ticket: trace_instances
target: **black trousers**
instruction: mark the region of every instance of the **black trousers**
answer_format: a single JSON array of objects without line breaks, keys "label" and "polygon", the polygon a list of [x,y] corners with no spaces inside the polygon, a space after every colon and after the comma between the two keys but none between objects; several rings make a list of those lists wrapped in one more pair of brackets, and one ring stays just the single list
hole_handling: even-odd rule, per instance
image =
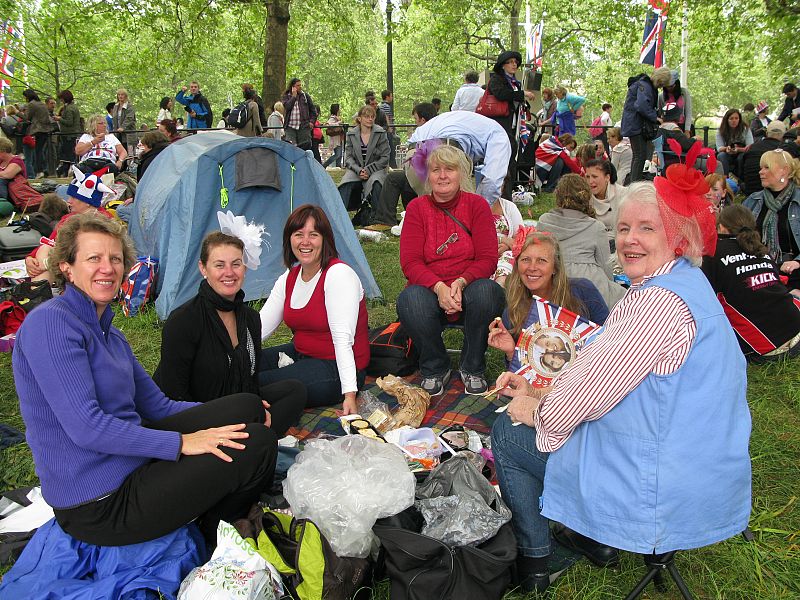
[{"label": "black trousers", "polygon": [[401,199],[404,207],[418,195],[409,182],[407,178],[404,170],[395,170],[389,172],[386,177],[378,201],[374,206],[371,224],[397,225],[397,207],[398,199]]},{"label": "black trousers", "polygon": [[645,161],[649,158],[648,151],[648,141],[640,134],[629,136],[632,152],[631,169],[628,178],[628,182],[631,183],[645,179],[643,172]]},{"label": "black trousers", "polygon": [[288,429],[297,424],[307,404],[307,391],[306,384],[296,379],[287,379],[260,387],[260,396],[270,404],[271,428],[278,439],[284,437]]},{"label": "black trousers", "polygon": [[186,434],[213,427],[244,423],[249,437],[241,441],[245,446],[245,450],[223,449],[234,461],[228,463],[211,454],[180,456],[177,461],[154,460],[133,471],[116,491],[104,498],[72,509],[54,510],[56,520],[67,533],[79,540],[100,546],[115,546],[139,543],[161,537],[199,517],[200,528],[206,540],[216,540],[215,530],[220,519],[230,522],[246,515],[250,507],[271,484],[277,456],[277,439],[273,431],[264,426],[264,408],[258,395],[242,393],[220,398],[147,425],[153,429],[175,431]]}]

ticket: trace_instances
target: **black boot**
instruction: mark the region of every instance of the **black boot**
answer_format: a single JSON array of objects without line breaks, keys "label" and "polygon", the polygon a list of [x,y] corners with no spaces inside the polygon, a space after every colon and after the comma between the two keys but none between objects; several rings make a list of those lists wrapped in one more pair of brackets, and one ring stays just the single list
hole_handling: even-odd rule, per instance
[{"label": "black boot", "polygon": [[552,529],[553,536],[559,544],[568,549],[583,555],[589,559],[595,565],[601,567],[616,567],[619,563],[619,550],[595,541],[572,530],[561,524],[555,523]]},{"label": "black boot", "polygon": [[548,568],[548,557],[532,557],[518,556],[516,561],[517,581],[520,591],[527,594],[534,593],[541,596],[547,592],[550,582],[550,574]]}]

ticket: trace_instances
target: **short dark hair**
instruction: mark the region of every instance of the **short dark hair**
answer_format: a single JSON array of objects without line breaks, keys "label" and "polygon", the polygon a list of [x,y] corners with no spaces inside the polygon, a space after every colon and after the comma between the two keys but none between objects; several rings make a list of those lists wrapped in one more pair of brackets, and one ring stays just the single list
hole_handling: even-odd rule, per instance
[{"label": "short dark hair", "polygon": [[431,104],[435,106],[436,105],[441,105],[441,99],[437,97],[433,97],[431,100]]},{"label": "short dark hair", "polygon": [[106,111],[110,113],[113,109],[116,104],[116,102],[109,102],[106,106]]},{"label": "short dark hair", "polygon": [[415,105],[412,110],[412,115],[415,114],[420,118],[428,121],[435,117],[437,112],[435,107],[431,103],[427,103],[423,102]]},{"label": "short dark hair", "polygon": [[786,83],[783,88],[782,91],[783,94],[788,94],[797,89],[796,85],[793,83]]},{"label": "short dark hair", "polygon": [[605,111],[607,111],[611,109],[612,107],[613,106],[609,103],[604,103],[602,106],[602,110]]},{"label": "short dark hair", "polygon": [[393,92],[387,89],[388,90],[383,90],[381,93],[382,100],[386,100],[387,98],[393,94]]},{"label": "short dark hair", "polygon": [[200,261],[204,266],[208,261],[210,253],[215,247],[225,245],[230,245],[235,247],[244,253],[244,244],[240,238],[218,231],[212,231],[206,235],[201,244],[200,257]]},{"label": "short dark hair", "polygon": [[744,103],[743,110],[746,111],[754,111],[755,107],[755,106],[753,103],[749,102],[745,104]]},{"label": "short dark hair", "polygon": [[597,158],[590,160],[583,166],[586,171],[590,168],[597,168],[610,177],[610,183],[615,184],[617,179],[616,175],[616,171],[608,160]]},{"label": "short dark hair", "polygon": [[243,88],[243,95],[244,99],[249,100],[255,98],[256,94],[255,90],[251,87],[247,87],[249,88]]},{"label": "short dark hair", "polygon": [[166,110],[172,98],[168,96],[166,96],[161,99],[160,104],[160,108]]},{"label": "short dark hair", "polygon": [[23,91],[23,97],[30,102],[31,101],[39,101],[40,99],[37,93],[32,89],[28,88]]},{"label": "short dark hair", "polygon": [[63,90],[57,95],[65,104],[74,103],[74,98],[73,93],[69,90]]},{"label": "short dark hair", "polygon": [[285,267],[290,268],[298,261],[291,248],[291,237],[293,233],[303,228],[308,219],[313,219],[315,230],[322,236],[321,269],[326,269],[332,259],[339,257],[331,224],[327,216],[321,207],[309,204],[304,204],[295,209],[288,217],[283,232],[283,259]]},{"label": "short dark hair", "polygon": [[159,124],[168,132],[171,137],[177,134],[177,124],[175,120],[164,119]]},{"label": "short dark hair", "polygon": [[479,79],[479,75],[477,71],[473,70],[468,70],[470,71],[465,72],[464,77],[465,81],[469,83],[477,83]]},{"label": "short dark hair", "polygon": [[365,98],[375,97],[376,93],[372,90],[366,90],[365,93]]},{"label": "short dark hair", "polygon": [[231,109],[229,108],[224,108],[221,114],[223,119],[230,115],[231,111]]}]

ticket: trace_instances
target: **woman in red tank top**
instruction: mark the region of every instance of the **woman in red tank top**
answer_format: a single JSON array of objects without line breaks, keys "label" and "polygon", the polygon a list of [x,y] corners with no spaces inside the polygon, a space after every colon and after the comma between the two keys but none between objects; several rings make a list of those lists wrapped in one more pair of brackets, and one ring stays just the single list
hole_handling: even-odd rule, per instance
[{"label": "woman in red tank top", "polygon": [[[356,392],[363,385],[366,367],[369,361],[368,324],[364,290],[356,273],[346,264],[339,260],[331,224],[321,207],[306,204],[293,211],[288,218],[283,233],[283,260],[289,270],[278,279],[261,311],[262,335],[265,340],[284,321],[294,334],[291,342],[265,349],[261,356],[259,378],[262,385],[286,379],[300,379],[306,383],[309,407],[333,405],[342,402],[345,415],[356,411]],[[278,369],[280,354],[284,354],[292,363]]]}]

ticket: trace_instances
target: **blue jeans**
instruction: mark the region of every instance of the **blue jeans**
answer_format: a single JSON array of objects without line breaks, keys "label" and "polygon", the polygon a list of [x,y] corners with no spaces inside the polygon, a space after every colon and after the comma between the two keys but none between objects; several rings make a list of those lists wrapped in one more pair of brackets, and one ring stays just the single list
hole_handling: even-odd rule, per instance
[{"label": "blue jeans", "polygon": [[342,163],[343,145],[338,143],[333,149],[333,154],[323,163],[323,167],[327,167],[331,164],[333,164],[337,167],[340,167]]},{"label": "blue jeans", "polygon": [[549,454],[541,452],[536,448],[536,430],[525,425],[513,426],[509,416],[505,413],[498,417],[492,428],[491,437],[492,450],[502,497],[512,511],[512,524],[517,538],[519,555],[530,557],[544,557],[550,554],[550,541],[549,520],[540,514],[539,503],[542,494],[546,465]]},{"label": "blue jeans", "polygon": [[553,192],[561,176],[565,166],[564,161],[560,158],[558,158],[549,171],[541,167],[536,166],[536,172],[539,179],[542,183],[542,191],[550,193]]},{"label": "blue jeans", "polygon": [[[262,386],[289,379],[296,379],[305,383],[307,392],[306,408],[313,408],[338,404],[342,402],[341,381],[335,360],[327,360],[308,357],[297,352],[292,342],[285,344],[263,349],[258,367],[259,371],[259,384]],[[295,361],[292,365],[278,368],[278,352],[283,352]],[[360,390],[363,386],[366,372],[362,370],[357,372],[357,385]]]},{"label": "blue jeans", "polygon": [[[399,319],[420,351],[420,371],[424,377],[441,376],[449,369],[450,361],[442,337],[443,330],[449,322],[439,304],[437,295],[426,286],[412,285],[403,290],[396,301]],[[463,291],[462,303],[463,311],[455,323],[464,325],[464,338],[460,369],[466,373],[480,376],[484,375],[489,323],[500,314],[505,306],[505,295],[502,287],[488,279],[478,279],[469,284]]]}]

